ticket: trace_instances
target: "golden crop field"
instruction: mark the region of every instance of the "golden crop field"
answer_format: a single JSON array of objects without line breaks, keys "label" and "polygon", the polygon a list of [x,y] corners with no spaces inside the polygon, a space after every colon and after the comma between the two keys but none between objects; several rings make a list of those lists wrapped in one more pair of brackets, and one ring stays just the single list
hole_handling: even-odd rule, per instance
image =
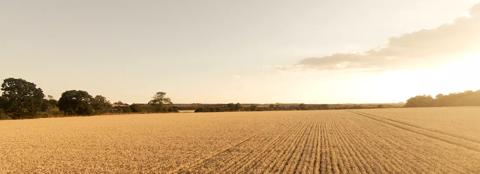
[{"label": "golden crop field", "polygon": [[267,112],[152,114],[146,115],[121,115],[0,121],[0,173],[203,173],[480,173],[480,107],[461,107],[454,108],[346,110],[326,111],[289,111]]}]

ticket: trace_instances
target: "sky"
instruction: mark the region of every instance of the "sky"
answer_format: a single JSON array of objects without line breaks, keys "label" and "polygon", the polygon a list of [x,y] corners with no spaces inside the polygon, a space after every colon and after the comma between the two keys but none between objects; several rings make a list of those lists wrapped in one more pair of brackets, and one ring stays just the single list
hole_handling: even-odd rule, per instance
[{"label": "sky", "polygon": [[383,103],[402,102],[414,95],[445,93],[480,89],[480,83],[476,77],[480,72],[480,13],[480,0],[349,0],[241,0],[128,0],[0,0],[0,79],[11,77],[22,78],[35,83],[47,94],[59,98],[65,90],[85,90],[94,95],[103,95],[113,102],[146,103],[158,91],[164,91],[176,103],[225,103],[229,102],[252,103]]}]

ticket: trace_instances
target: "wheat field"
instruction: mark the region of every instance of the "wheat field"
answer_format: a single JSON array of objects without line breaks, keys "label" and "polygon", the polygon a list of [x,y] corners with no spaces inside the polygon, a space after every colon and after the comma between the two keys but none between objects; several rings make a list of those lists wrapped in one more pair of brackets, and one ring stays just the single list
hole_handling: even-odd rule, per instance
[{"label": "wheat field", "polygon": [[460,107],[454,108],[393,109],[314,111],[243,112],[235,113],[194,113],[98,116],[5,121],[0,121],[0,173],[7,173],[480,173],[480,107]]}]

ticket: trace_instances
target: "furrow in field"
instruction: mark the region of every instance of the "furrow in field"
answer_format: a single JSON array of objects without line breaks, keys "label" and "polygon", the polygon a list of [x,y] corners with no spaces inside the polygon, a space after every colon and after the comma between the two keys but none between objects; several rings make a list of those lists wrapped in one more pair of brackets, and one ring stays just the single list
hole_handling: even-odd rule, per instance
[{"label": "furrow in field", "polygon": [[[265,146],[269,144],[264,142],[274,142],[278,137],[271,135],[273,130],[268,130],[263,134],[258,134],[254,137],[249,139],[248,140],[221,152],[214,155],[209,158],[205,159],[201,162],[184,169],[184,170],[188,171],[192,171],[204,173],[215,171],[219,171],[226,166],[238,165],[239,161],[246,157],[255,152],[257,148]],[[287,132],[297,127],[297,124],[288,124],[285,126],[287,130],[283,132]],[[268,134],[270,136],[265,136]]]},{"label": "furrow in field", "polygon": [[370,114],[362,113],[358,112],[354,112],[355,114],[360,115],[385,124],[388,124],[395,127],[411,132],[421,135],[447,143],[458,146],[463,147],[470,150],[475,151],[480,153],[480,144],[474,141],[472,141],[447,134],[436,131],[434,131],[409,124],[392,120],[393,119],[388,119]]},{"label": "furrow in field", "polygon": [[[317,122],[315,126],[316,128],[314,138],[314,148],[312,152],[313,153],[314,153],[311,158],[312,158],[309,165],[307,169],[304,170],[304,173],[311,173],[318,174],[320,170],[320,166],[321,160],[320,155],[321,157],[321,137],[320,130],[321,132],[320,125],[317,120]],[[308,170],[309,169],[311,170]]]},{"label": "furrow in field", "polygon": [[[365,135],[365,133],[349,124],[347,118],[340,123],[338,123],[337,127],[338,129],[336,130],[340,136],[338,137],[346,140],[343,141],[344,145],[352,149],[353,157],[358,157],[353,159],[356,163],[359,168],[365,172],[371,173],[384,172],[400,172],[400,167],[398,163],[401,162],[396,157],[400,155],[399,153],[392,153],[390,158],[385,158],[381,150],[379,150],[383,148],[378,146],[377,140]],[[360,152],[358,153],[353,153],[355,152]]]},{"label": "furrow in field", "polygon": [[287,133],[294,130],[296,126],[291,126],[290,128],[283,132],[278,134],[273,132],[266,134],[262,135],[262,137],[245,145],[244,149],[247,149],[243,151],[248,151],[248,153],[242,154],[226,154],[229,158],[223,160],[227,161],[229,161],[225,163],[225,165],[220,168],[217,168],[217,169],[226,173],[227,172],[231,170],[235,171],[239,169],[235,167],[240,166],[251,158],[256,155],[260,152],[263,152],[264,150],[269,148],[275,144],[282,140],[282,136]]},{"label": "furrow in field", "polygon": [[[370,131],[371,135],[377,137],[387,144],[387,146],[393,149],[400,149],[401,152],[403,152],[402,156],[399,156],[405,169],[409,169],[415,171],[415,173],[428,173],[432,171],[441,171],[445,172],[450,171],[450,172],[455,171],[455,173],[463,173],[456,166],[452,166],[453,163],[449,162],[448,158],[441,158],[437,157],[438,154],[430,152],[432,148],[418,147],[414,146],[417,144],[421,144],[423,140],[419,140],[418,137],[414,137],[410,136],[405,138],[399,138],[402,136],[398,135],[393,137],[390,135],[381,134],[378,132],[385,132],[385,130],[376,131],[368,130],[366,131]],[[416,139],[416,143],[410,143],[410,141]],[[438,167],[441,166],[441,169]]]},{"label": "furrow in field", "polygon": [[247,142],[255,137],[255,135],[253,135],[232,146],[229,146],[229,147],[207,157],[208,158],[198,160],[191,163],[187,166],[183,166],[178,169],[176,169],[170,173],[182,173],[190,171],[190,169],[195,167],[196,166],[202,166],[200,165],[208,162],[211,161],[214,157],[220,155],[218,154],[228,153],[237,147],[238,147]]},{"label": "furrow in field", "polygon": [[[372,110],[334,111],[309,111],[242,113],[224,113],[199,115],[157,116],[139,116],[68,118],[12,121],[0,122],[0,130],[5,133],[0,138],[0,172],[17,173],[176,173],[345,173],[373,174],[380,173],[480,173],[480,141],[463,137],[475,137],[475,126],[478,121],[476,115],[480,110],[476,108],[448,108],[439,110],[432,108],[417,110],[418,109]],[[469,114],[463,118],[462,114]]]},{"label": "furrow in field", "polygon": [[[363,142],[359,141],[356,137],[359,137],[359,133],[355,131],[355,134],[350,134],[352,133],[346,130],[349,130],[342,127],[342,129],[344,132],[345,136],[341,136],[340,138],[343,139],[343,143],[349,146],[350,151],[354,160],[359,167],[360,170],[365,173],[374,173],[372,167],[372,162],[376,159],[371,155],[373,154],[368,151],[367,147],[364,146]],[[362,140],[363,139],[367,137],[362,136]]]},{"label": "furrow in field", "polygon": [[[358,126],[357,122],[355,122],[350,119],[346,119],[337,126],[342,129],[338,129],[345,134],[347,138],[352,138],[347,142],[352,141],[346,146],[354,144],[355,152],[360,151],[359,156],[364,156],[368,159],[367,163],[373,165],[372,168],[377,172],[382,170],[386,170],[386,172],[394,172],[411,173],[408,166],[404,161],[409,158],[405,154],[405,152],[400,151],[396,148],[391,147],[391,144],[387,144],[382,137],[375,136],[370,134],[371,133]],[[375,126],[375,125],[364,126],[368,128]],[[363,166],[369,167],[369,166],[362,163]],[[419,166],[419,164],[415,164],[413,165]],[[378,134],[379,132],[374,133]]]},{"label": "furrow in field", "polygon": [[327,147],[327,139],[326,128],[326,124],[324,121],[323,124],[321,126],[321,138],[320,147],[322,147],[318,150],[320,150],[320,160],[319,173],[327,173],[329,170],[327,168],[329,161]]},{"label": "furrow in field", "polygon": [[304,169],[307,168],[310,163],[312,154],[313,154],[312,150],[314,145],[313,141],[315,134],[315,129],[316,125],[314,120],[312,120],[311,123],[309,134],[304,143],[303,147],[301,151],[298,150],[296,155],[293,156],[297,159],[294,159],[295,163],[286,171],[292,171],[289,173],[303,173]]},{"label": "furrow in field", "polygon": [[329,121],[331,122],[327,122],[326,127],[326,139],[327,161],[327,172],[336,173],[340,173],[340,169],[339,167],[337,155],[338,153],[337,145],[333,142],[332,141],[333,137],[335,136],[332,131],[333,122]]},{"label": "furrow in field", "polygon": [[302,128],[301,127],[302,131],[300,136],[295,136],[293,140],[286,147],[282,147],[280,154],[277,156],[275,160],[266,170],[269,173],[278,173],[287,165],[287,161],[289,157],[298,146],[303,138],[305,137],[308,131],[308,124],[305,124]]},{"label": "furrow in field", "polygon": [[[348,136],[350,134],[346,134],[345,138],[344,136],[339,138],[343,141],[346,142],[347,150],[353,162],[358,169],[359,171],[357,172],[362,173],[373,173],[373,171],[368,163],[372,160],[371,159],[372,157],[368,155],[370,154],[365,154],[361,153],[359,149],[356,149],[360,147],[360,143],[356,142],[356,140]],[[356,147],[351,147],[354,146]]]},{"label": "furrow in field", "polygon": [[304,128],[299,126],[296,131],[291,133],[292,134],[285,134],[285,138],[280,141],[273,146],[262,154],[257,155],[255,158],[250,159],[250,160],[246,165],[239,167],[243,170],[238,170],[239,172],[242,171],[248,171],[250,168],[250,172],[253,169],[259,173],[263,172],[277,162],[278,162],[279,155],[280,156],[285,155],[281,152],[283,152],[288,148],[289,142],[292,142],[304,132]]},{"label": "furrow in field", "polygon": [[[458,158],[455,151],[444,149],[451,143],[441,144],[446,142],[441,141],[438,143],[432,141],[424,138],[428,138],[414,132],[407,131],[403,133],[404,129],[393,126],[389,128],[383,126],[379,126],[378,123],[382,123],[384,122],[374,122],[367,120],[363,120],[364,129],[371,133],[369,135],[375,136],[387,143],[389,148],[396,149],[400,149],[405,156],[402,156],[403,161],[405,161],[405,167],[408,167],[417,172],[425,173],[430,171],[463,173],[466,172],[471,173],[472,171],[466,168],[461,167],[463,163],[459,162],[462,158]],[[453,156],[458,159],[451,160]],[[400,131],[395,131],[395,129],[402,130]],[[432,139],[436,141],[438,139]],[[386,124],[388,126],[392,125]]]},{"label": "furrow in field", "polygon": [[[373,114],[369,112],[362,112],[356,111],[354,112],[365,114],[372,116],[390,121],[401,124],[420,129],[427,131],[433,132],[449,136],[454,137],[459,139],[463,139],[465,141],[469,141],[473,143],[480,144],[480,140],[471,138],[457,134],[446,132],[442,130],[427,128],[414,124],[407,122],[403,121],[399,121],[399,120],[386,117],[381,115],[375,114]],[[434,121],[433,119],[432,121]]]},{"label": "furrow in field", "polygon": [[352,149],[353,156],[356,156],[357,164],[367,173],[376,173],[390,168],[385,166],[390,166],[392,162],[394,165],[401,161],[396,161],[397,154],[392,154],[387,160],[394,160],[391,162],[385,160],[384,155],[385,152],[382,151],[383,147],[378,142],[378,140],[368,136],[364,132],[352,125],[348,123],[349,119],[345,119],[342,123],[338,125],[338,131],[342,131],[345,136],[341,136],[345,139],[344,143]]},{"label": "furrow in field", "polygon": [[[410,147],[411,145],[404,144],[400,141],[405,141],[396,136],[390,135],[382,136],[385,130],[371,130],[376,128],[378,126],[370,122],[366,122],[369,124],[362,127],[363,131],[363,136],[375,141],[366,141],[365,144],[372,146],[370,147],[379,150],[377,151],[382,151],[383,154],[389,154],[389,160],[393,160],[397,164],[402,165],[402,170],[406,170],[407,173],[410,169],[416,173],[425,173],[434,169],[431,165],[429,160],[423,159],[423,155],[419,155],[417,151],[412,153],[415,147]],[[352,124],[352,128],[353,127],[358,125]],[[415,163],[410,163],[411,161],[415,161]],[[376,151],[371,152],[375,153]],[[408,149],[408,151],[404,150]]]},{"label": "furrow in field", "polygon": [[336,140],[340,143],[338,143],[342,149],[343,154],[342,152],[343,157],[348,165],[346,166],[346,170],[350,173],[366,173],[364,168],[365,168],[362,164],[366,159],[361,156],[357,155],[355,152],[360,150],[358,149],[359,144],[354,144],[354,141],[350,135],[351,135],[349,131],[343,127],[337,123],[337,126],[334,127],[334,130],[337,135]]},{"label": "furrow in field", "polygon": [[286,171],[283,173],[293,173],[298,172],[301,165],[308,163],[304,158],[308,156],[309,151],[311,144],[312,135],[314,134],[314,129],[315,123],[313,122],[309,123],[308,134],[302,141],[299,145],[298,148],[293,151],[290,157],[287,162],[288,165],[286,167],[284,171]]},{"label": "furrow in field", "polygon": [[185,170],[187,171],[205,173],[216,171],[222,171],[226,173],[233,173],[238,172],[244,170],[254,170],[254,168],[245,168],[251,163],[260,161],[256,158],[262,158],[268,153],[269,153],[275,149],[275,147],[281,147],[288,142],[292,141],[291,139],[299,136],[294,136],[304,131],[302,123],[293,125],[283,133],[278,134],[280,135],[274,136],[278,133],[272,132],[266,134],[258,135],[256,137],[251,139],[247,142],[229,149],[228,151],[224,151],[200,163]]},{"label": "furrow in field", "polygon": [[[457,173],[467,172],[468,173],[478,173],[480,169],[473,167],[465,167],[465,164],[472,164],[476,166],[480,164],[479,160],[478,152],[472,150],[464,147],[465,146],[460,146],[421,134],[418,134],[417,132],[405,131],[411,134],[415,134],[418,136],[400,136],[403,137],[402,143],[410,144],[410,147],[407,152],[411,153],[419,158],[425,158],[426,163],[430,163],[433,169],[440,170],[454,171]],[[473,159],[478,159],[476,160],[471,160],[472,161],[476,161],[476,163],[471,163],[469,159],[467,162],[465,159],[466,155]],[[390,127],[401,130],[406,130],[395,126],[385,123],[383,124]],[[412,144],[421,144],[423,147],[412,146]],[[384,122],[376,122],[378,123],[382,123]],[[409,145],[403,145],[405,147]],[[414,150],[418,150],[415,153]]]},{"label": "furrow in field", "polygon": [[341,148],[342,154],[342,159],[345,160],[346,165],[345,167],[348,173],[366,173],[365,171],[359,162],[360,161],[364,161],[364,159],[358,156],[354,153],[353,154],[352,146],[350,146],[354,143],[350,140],[345,132],[341,132],[338,130],[339,126],[335,126],[334,133],[338,136],[335,136],[335,141],[339,146]]},{"label": "furrow in field", "polygon": [[[249,154],[244,156],[239,160],[234,161],[234,162],[227,166],[226,165],[224,169],[221,170],[225,173],[233,173],[233,172],[241,170],[242,168],[251,169],[249,170],[255,169],[254,167],[255,163],[257,163],[261,161],[257,158],[261,158],[268,154],[272,152],[274,148],[280,144],[284,143],[285,141],[291,133],[293,133],[298,130],[297,126],[292,127],[287,131],[276,136],[278,137],[273,140],[273,141],[267,143],[263,141],[258,141],[257,144],[259,145],[253,145],[250,147],[256,149],[256,150]],[[257,148],[262,144],[268,144],[261,148]],[[232,161],[234,160],[236,159],[232,159]]]},{"label": "furrow in field", "polygon": [[[332,120],[332,126],[330,129],[332,133],[332,140],[337,146],[339,150],[339,159],[342,163],[341,170],[342,168],[341,173],[360,173],[360,170],[364,170],[365,167],[360,167],[361,163],[355,162],[356,161],[365,161],[366,159],[362,157],[356,155],[350,152],[355,150],[350,150],[351,146],[348,146],[354,142],[350,139],[347,138],[349,138],[347,132],[348,134],[349,129],[344,128],[342,124],[344,123],[339,123],[338,120]],[[356,148],[357,148],[362,144],[355,144]],[[361,148],[354,151],[356,151],[365,150]]]},{"label": "furrow in field", "polygon": [[313,129],[313,133],[311,138],[311,142],[309,144],[309,148],[305,156],[305,162],[299,167],[300,173],[315,173],[316,164],[317,160],[319,136],[319,126],[318,121],[315,121],[314,127]]},{"label": "furrow in field", "polygon": [[333,120],[332,119],[329,129],[332,136],[330,137],[331,141],[334,146],[336,150],[336,153],[334,157],[336,159],[339,172],[340,173],[349,173],[349,169],[348,168],[350,167],[347,161],[346,161],[344,148],[343,147],[344,145],[338,141],[338,137],[342,135],[336,131],[337,127],[338,127],[337,123]]},{"label": "furrow in field", "polygon": [[225,155],[228,154],[244,153],[244,149],[240,148],[243,147],[248,144],[253,140],[259,137],[260,135],[261,134],[256,134],[254,135],[249,137],[238,143],[228,147],[214,154],[213,154],[206,158],[200,159],[198,160],[182,166],[171,172],[172,173],[181,173],[195,171],[200,171],[216,169],[219,166],[223,166],[225,160],[222,158],[228,156],[232,157],[235,157],[235,155]]}]

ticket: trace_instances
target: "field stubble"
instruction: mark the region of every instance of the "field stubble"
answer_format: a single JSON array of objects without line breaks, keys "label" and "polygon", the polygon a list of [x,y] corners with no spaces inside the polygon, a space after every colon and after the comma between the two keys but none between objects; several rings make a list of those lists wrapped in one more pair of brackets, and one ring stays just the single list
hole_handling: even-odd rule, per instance
[{"label": "field stubble", "polygon": [[107,116],[41,119],[32,120],[0,121],[0,170],[4,173],[68,173],[72,172],[85,173],[101,172],[114,173],[293,173],[480,173],[480,137],[473,132],[478,129],[480,119],[472,116],[480,114],[480,108],[429,108],[425,109],[386,109],[362,110],[265,112],[234,113],[174,114]]}]

